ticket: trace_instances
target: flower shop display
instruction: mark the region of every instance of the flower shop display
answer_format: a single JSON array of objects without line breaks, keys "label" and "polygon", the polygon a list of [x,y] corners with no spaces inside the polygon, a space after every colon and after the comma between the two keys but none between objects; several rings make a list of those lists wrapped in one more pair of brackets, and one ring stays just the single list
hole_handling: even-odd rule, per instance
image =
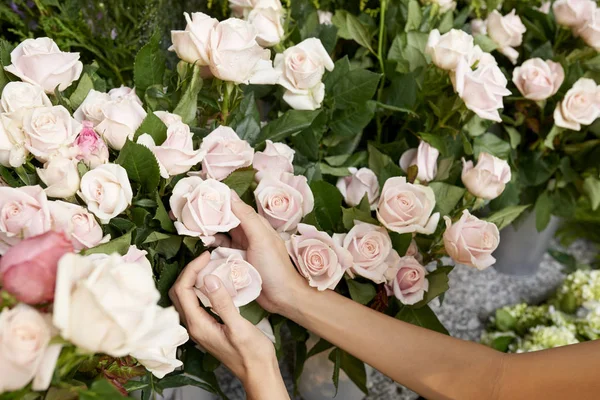
[{"label": "flower shop display", "polygon": [[[143,399],[168,388],[192,384],[222,396],[214,372],[220,363],[189,342],[167,295],[183,266],[208,249],[212,260],[196,281],[199,302],[210,310],[210,301],[202,294],[203,274],[219,275],[243,316],[274,338],[276,349],[282,353],[281,330],[285,325],[292,336],[296,384],[309,357],[325,352],[333,363],[335,387],[342,369],[361,391],[367,392],[365,364],[322,339],[308,349],[309,331],[278,315],[269,315],[257,302],[263,280],[241,251],[232,248],[228,233],[241,223],[231,210],[232,191],[261,214],[285,242],[293,264],[314,290],[333,290],[357,302],[404,321],[447,333],[427,303],[443,300],[453,263],[482,270],[493,265],[501,231],[529,209],[535,210],[537,228],[542,231],[551,215],[568,216],[588,205],[593,214],[598,207],[597,126],[598,108],[594,13],[581,14],[577,4],[556,2],[548,15],[536,8],[539,4],[505,1],[492,7],[483,2],[389,0],[342,5],[330,1],[320,9],[311,2],[267,0],[231,2],[231,19],[187,9],[169,38],[154,33],[135,56],[131,82],[113,78],[77,53],[61,49],[51,37],[38,37],[17,43],[1,42],[0,155],[0,279],[2,286],[0,342],[11,373],[0,379],[0,392],[8,396],[119,396],[139,390]],[[36,349],[28,358],[17,357],[16,345]],[[13,336],[21,326],[35,327],[35,335]],[[476,29],[468,20],[485,19]]]}]

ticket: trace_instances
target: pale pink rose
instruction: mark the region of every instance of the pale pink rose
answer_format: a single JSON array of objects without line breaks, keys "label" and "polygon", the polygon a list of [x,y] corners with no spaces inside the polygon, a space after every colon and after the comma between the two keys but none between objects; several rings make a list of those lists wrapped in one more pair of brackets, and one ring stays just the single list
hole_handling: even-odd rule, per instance
[{"label": "pale pink rose", "polygon": [[161,176],[166,179],[172,176],[178,175],[189,171],[192,167],[201,162],[204,155],[203,150],[194,150],[193,141],[193,135],[188,125],[181,122],[170,124],[167,130],[167,138],[161,145],[157,146],[151,136],[147,134],[143,134],[138,138],[138,142],[148,147],[154,154],[158,162]]},{"label": "pale pink rose", "polygon": [[58,260],[65,254],[74,251],[71,243],[63,233],[50,231],[40,235],[26,239],[9,249],[0,260],[0,279],[5,290],[15,296],[17,300],[29,304],[36,304],[53,301]]},{"label": "pale pink rose", "polygon": [[600,51],[600,8],[597,8],[593,13],[591,18],[581,25],[581,26],[576,32],[589,46],[593,48],[597,51]]},{"label": "pale pink rose", "polygon": [[23,117],[22,127],[25,138],[25,146],[40,162],[46,162],[52,154],[68,147],[74,142],[82,127],[75,119],[73,119],[67,109],[62,106],[52,106],[50,107],[40,107],[27,110]]},{"label": "pale pink rose", "polygon": [[212,250],[209,263],[198,273],[195,285],[195,291],[202,304],[206,307],[212,307],[209,299],[203,292],[205,276],[214,275],[219,278],[230,295],[235,306],[240,307],[248,304],[258,298],[262,289],[262,280],[260,274],[251,264],[247,262],[245,251],[221,247]]},{"label": "pale pink rose", "polygon": [[136,93],[135,88],[132,88],[122,85],[120,87],[109,90],[108,94],[111,100],[118,103],[125,101],[130,101],[136,103],[141,106],[143,106],[143,103]]},{"label": "pale pink rose", "polygon": [[255,27],[258,33],[256,39],[257,43],[264,47],[271,47],[277,45],[284,36],[285,32],[283,26],[284,10],[280,8],[278,9],[270,6],[271,0],[258,0],[254,9],[248,15],[247,21]]},{"label": "pale pink rose", "polygon": [[318,14],[319,24],[324,25],[332,25],[333,12],[318,10],[317,12]]},{"label": "pale pink rose", "polygon": [[247,17],[252,10],[256,7],[260,6],[265,7],[270,7],[275,9],[279,11],[283,10],[283,8],[280,0],[229,0],[229,4],[233,15],[238,18],[243,18]]},{"label": "pale pink rose", "polygon": [[51,101],[41,87],[30,83],[16,81],[7,83],[3,90],[0,102],[2,107],[2,111],[7,113],[14,112],[27,108],[50,106],[52,105]]},{"label": "pale pink rose", "polygon": [[89,126],[85,126],[90,122],[84,122],[83,127],[74,144],[77,150],[77,154],[76,159],[83,162],[88,168],[93,169],[101,165],[109,163],[109,151],[107,146],[103,139]]},{"label": "pale pink rose", "polygon": [[218,20],[200,12],[194,12],[191,15],[184,11],[184,16],[187,23],[185,30],[181,31],[175,30],[171,32],[171,38],[173,45],[169,47],[169,51],[174,51],[180,59],[188,63],[200,66],[205,66],[209,65],[209,51],[208,47],[210,38],[210,34],[214,27],[218,24]]},{"label": "pale pink rose", "polygon": [[48,231],[51,227],[51,220],[49,212],[48,201],[44,190],[39,186],[27,186],[19,188],[0,187],[0,255],[4,254],[11,247],[23,239],[39,235]]},{"label": "pale pink rose", "polygon": [[477,197],[489,200],[494,199],[501,195],[505,188],[505,186],[511,179],[511,171],[510,167],[506,161],[498,158],[487,153],[480,153],[476,167],[472,161],[467,161],[463,158],[462,182],[470,193]]},{"label": "pale pink rose", "polygon": [[232,128],[224,126],[220,126],[204,138],[200,146],[200,151],[205,154],[202,163],[201,177],[215,179],[220,181],[224,179],[234,171],[238,169],[251,166],[254,155],[254,149],[244,140],[240,139]]},{"label": "pale pink rose", "polygon": [[466,104],[467,108],[473,111],[481,118],[498,122],[502,122],[498,110],[503,107],[503,97],[512,94],[507,88],[507,79],[497,65],[492,63],[479,63],[476,70],[473,71],[468,63],[464,60],[458,63],[455,78],[455,90]]},{"label": "pale pink rose", "polygon": [[439,8],[439,12],[442,14],[455,9],[457,4],[456,5],[456,1],[452,0],[422,0],[422,3],[427,4],[436,4]]},{"label": "pale pink rose", "polygon": [[[152,266],[147,256],[147,251],[138,249],[135,245],[131,245],[128,249],[127,253],[120,257],[120,262],[130,264],[136,264],[142,266],[146,270],[148,274],[152,275]],[[114,256],[116,254],[94,253],[84,257],[90,260],[94,263],[98,263],[106,260]]]},{"label": "pale pink rose", "polygon": [[270,51],[261,47],[256,40],[258,33],[254,27],[249,23],[240,19],[230,18],[219,23],[211,30],[208,50],[210,55],[209,66],[213,75],[221,80],[233,82],[239,84],[245,83],[260,84],[275,84],[277,80],[277,75],[274,70],[270,58]]},{"label": "pale pink rose", "polygon": [[416,261],[422,262],[423,258],[422,254],[420,254],[418,246],[415,240],[413,238],[404,256],[408,256],[413,257],[418,260]]},{"label": "pale pink rose", "polygon": [[9,168],[16,168],[22,166],[27,160],[29,152],[26,146],[26,137],[23,132],[22,127],[22,116],[23,112],[15,112],[11,113],[0,113],[0,164]]},{"label": "pale pink rose", "polygon": [[19,304],[11,309],[5,308],[0,315],[0,364],[2,373],[0,375],[0,394],[20,390],[31,382],[31,389],[35,391],[46,391],[50,385],[56,363],[62,348],[62,344],[49,344],[56,331],[52,325],[52,317],[48,314],[42,314],[34,308],[24,304]]},{"label": "pale pink rose", "polygon": [[508,57],[514,65],[520,53],[513,48],[520,46],[523,40],[523,36],[527,29],[517,14],[514,8],[509,14],[502,16],[496,9],[487,17],[487,31],[488,35],[499,47],[499,51]]},{"label": "pale pink rose", "polygon": [[290,239],[285,243],[289,254],[300,274],[306,278],[310,286],[322,291],[329,289],[333,290],[342,278],[344,274],[352,265],[352,254],[340,245],[340,241],[330,237],[327,233],[318,231],[314,226],[300,223],[298,227],[299,234],[292,235]]},{"label": "pale pink rose", "polygon": [[445,216],[446,226],[446,230],[443,235],[444,245],[447,253],[455,262],[474,267],[480,270],[485,269],[495,263],[495,259],[492,254],[498,246],[500,240],[498,227],[495,224],[481,220],[476,217],[471,215],[468,210],[464,210],[460,219],[453,224],[449,218]]},{"label": "pale pink rose", "polygon": [[339,178],[336,185],[343,197],[346,203],[351,206],[358,206],[366,193],[367,196],[372,210],[376,208],[379,197],[380,188],[377,176],[376,176],[372,170],[365,168],[357,169],[353,167],[347,168],[351,174],[350,176]]},{"label": "pale pink rose", "polygon": [[261,180],[254,193],[257,205],[258,213],[263,216],[278,233],[285,239],[289,238],[289,235],[295,233],[298,225],[302,219],[314,209],[314,198],[305,176],[295,176],[291,173],[283,172],[279,176],[273,175],[268,175]]},{"label": "pale pink rose", "polygon": [[257,173],[256,178],[258,182],[265,174],[285,172],[293,173],[293,167],[292,163],[294,158],[295,151],[287,145],[283,143],[275,143],[270,140],[266,140],[266,147],[264,151],[255,153],[252,164]]},{"label": "pale pink rose", "polygon": [[59,91],[63,91],[79,78],[83,69],[83,65],[79,60],[79,53],[62,52],[51,38],[44,37],[34,39],[27,39],[20,43],[11,53],[11,65],[5,67],[5,70],[19,77],[24,81],[41,86],[47,93],[54,93],[57,86]]},{"label": "pale pink rose", "polygon": [[104,236],[101,226],[87,209],[78,205],[61,201],[51,201],[49,204],[50,215],[52,219],[52,229],[57,231],[64,232],[70,239],[73,246],[76,251],[94,247],[110,240],[110,235]]},{"label": "pale pink rose", "polygon": [[73,117],[78,121],[82,123],[85,121],[89,121],[93,127],[97,125],[104,120],[105,117],[103,111],[104,106],[111,102],[111,96],[108,94],[91,89],[84,100],[73,114]]},{"label": "pale pink rose", "polygon": [[224,184],[213,179],[204,180],[199,177],[194,176],[181,179],[175,186],[171,197],[169,201],[173,215],[176,219],[175,226],[179,234],[201,238],[205,245],[209,245],[215,241],[214,235],[218,233],[225,233],[238,226],[240,222],[231,210],[231,190]]},{"label": "pale pink rose", "polygon": [[474,46],[473,41],[473,37],[467,33],[461,30],[453,29],[443,35],[440,34],[439,30],[435,29],[429,35],[426,49],[426,53],[430,55],[434,64],[438,67],[445,70],[451,71],[456,69],[460,60],[466,59],[472,51]]},{"label": "pale pink rose", "polygon": [[541,6],[537,8],[537,10],[545,14],[549,14],[552,3],[551,1],[544,1]]},{"label": "pale pink rose", "polygon": [[486,35],[487,33],[487,23],[485,20],[479,19],[474,19],[470,21],[470,23],[471,31],[473,35]]},{"label": "pale pink rose", "polygon": [[[128,139],[132,140],[136,131],[142,123],[146,116],[146,112],[138,102],[139,100],[133,93],[135,97],[126,95],[120,100],[111,100],[102,107],[103,119],[94,129],[98,132],[111,148],[120,151]],[[122,96],[120,94],[114,96],[117,97]]]},{"label": "pale pink rose", "polygon": [[554,62],[549,60],[545,61],[540,58],[526,60],[520,67],[516,67],[513,72],[513,81],[521,93],[525,98],[537,101],[544,100],[556,94],[563,82],[565,77],[564,70],[560,63]]},{"label": "pale pink rose", "polygon": [[355,225],[347,234],[343,234],[336,237],[342,247],[348,250],[353,257],[352,266],[347,272],[352,276],[356,274],[377,283],[381,283],[385,282],[385,273],[390,266],[393,259],[391,252],[396,252],[392,248],[392,243],[387,230],[383,227],[359,221],[355,221]]},{"label": "pale pink rose", "polygon": [[407,172],[409,168],[415,164],[418,168],[418,173],[417,178],[423,182],[428,182],[433,180],[437,173],[437,161],[439,154],[439,150],[427,143],[428,142],[421,141],[417,149],[410,149],[402,154],[399,164],[403,171]]},{"label": "pale pink rose", "polygon": [[274,62],[275,70],[279,73],[278,84],[286,89],[282,99],[296,110],[314,110],[320,107],[325,95],[325,86],[322,80],[325,70],[332,71],[334,68],[334,64],[319,38],[309,38],[296,45],[288,48],[282,53],[278,53],[275,57]]},{"label": "pale pink rose", "polygon": [[80,190],[78,194],[87,205],[88,209],[104,223],[108,223],[108,221],[127,209],[132,204],[133,192],[126,170],[121,166],[117,164],[104,164],[86,173],[81,180]]},{"label": "pale pink rose", "polygon": [[440,216],[439,212],[432,215],[436,202],[434,193],[431,188],[417,184],[412,184],[407,182],[405,177],[392,177],[385,182],[377,208],[377,216],[379,221],[387,228],[392,231],[399,233],[410,233],[414,232],[426,234],[432,234],[435,230],[439,221]]},{"label": "pale pink rose", "polygon": [[47,187],[44,189],[48,197],[67,199],[74,196],[80,188],[80,177],[77,165],[78,161],[75,159],[68,158],[56,152],[44,165],[44,168],[37,168],[37,173],[40,179]]},{"label": "pale pink rose", "polygon": [[596,3],[592,0],[556,0],[552,6],[557,24],[572,28],[578,28],[582,26],[591,18],[596,8]]},{"label": "pale pink rose", "polygon": [[154,111],[154,114],[168,127],[179,122],[182,122],[182,117],[176,114],[164,111]]},{"label": "pale pink rose", "polygon": [[391,279],[386,286],[389,295],[394,295],[402,304],[409,305],[415,304],[424,299],[425,292],[429,290],[429,282],[426,277],[427,271],[413,256],[405,256],[397,260],[397,264],[388,270],[388,275]]},{"label": "pale pink rose", "polygon": [[591,125],[600,115],[600,105],[599,101],[600,91],[594,80],[587,78],[580,78],[566,94],[563,100],[557,104],[554,114],[554,120],[556,125],[560,127],[577,131],[581,130],[581,125]]}]

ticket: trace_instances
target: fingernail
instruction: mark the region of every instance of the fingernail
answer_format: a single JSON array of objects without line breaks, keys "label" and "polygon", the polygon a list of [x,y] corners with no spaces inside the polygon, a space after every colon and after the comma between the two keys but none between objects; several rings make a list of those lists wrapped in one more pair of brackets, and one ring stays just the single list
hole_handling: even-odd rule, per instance
[{"label": "fingernail", "polygon": [[232,190],[231,191],[231,195],[232,201],[241,201],[241,199],[237,193],[236,191]]},{"label": "fingernail", "polygon": [[204,288],[205,286],[207,292],[211,293],[217,291],[221,286],[220,280],[217,276],[210,274],[212,275],[207,275],[204,279]]}]

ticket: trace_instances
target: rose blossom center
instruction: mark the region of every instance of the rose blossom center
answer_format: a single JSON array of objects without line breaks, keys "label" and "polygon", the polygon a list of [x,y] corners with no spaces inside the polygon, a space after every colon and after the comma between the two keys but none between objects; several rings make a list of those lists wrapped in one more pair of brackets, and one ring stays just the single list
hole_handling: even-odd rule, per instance
[{"label": "rose blossom center", "polygon": [[289,197],[282,193],[277,193],[268,199],[268,203],[269,209],[274,212],[282,212],[286,211],[289,207],[290,201]]},{"label": "rose blossom center", "polygon": [[242,289],[250,285],[252,281],[252,279],[250,275],[248,266],[238,262],[234,262],[231,266],[230,273],[230,278],[233,284],[235,289],[238,290]]}]

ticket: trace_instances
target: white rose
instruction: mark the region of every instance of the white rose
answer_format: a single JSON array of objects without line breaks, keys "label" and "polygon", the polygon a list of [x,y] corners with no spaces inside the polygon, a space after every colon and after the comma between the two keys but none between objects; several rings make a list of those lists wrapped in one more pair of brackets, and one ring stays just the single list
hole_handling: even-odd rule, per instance
[{"label": "white rose", "polygon": [[17,76],[26,82],[32,83],[40,86],[44,89],[46,93],[53,93],[57,87],[60,92],[64,90],[80,77],[83,67],[82,63],[79,61],[79,53],[61,52],[57,45],[52,39],[45,37],[34,39],[27,39],[20,43],[11,53],[11,65],[5,67],[5,70]]},{"label": "white rose", "polygon": [[44,391],[49,387],[54,371],[55,366],[62,347],[60,344],[49,344],[54,334],[50,314],[42,314],[32,307],[21,303],[11,309],[5,307],[0,316],[0,364],[2,372],[0,376],[0,394],[7,392],[16,391],[23,388],[33,380],[31,388],[35,391]]},{"label": "white rose", "polygon": [[467,58],[473,49],[473,37],[467,33],[461,30],[453,29],[443,35],[435,28],[429,35],[426,49],[426,53],[430,55],[434,64],[442,69],[450,71],[456,69],[460,60]]},{"label": "white rose", "polygon": [[263,7],[270,7],[282,12],[283,8],[280,0],[229,0],[229,4],[233,15],[238,18],[243,18],[247,17],[252,10],[260,5]]},{"label": "white rose", "polygon": [[133,98],[124,98],[119,101],[114,100],[107,103],[102,107],[103,119],[95,128],[96,132],[102,136],[110,147],[116,150],[121,150],[126,143],[127,139],[132,140],[136,131],[142,123],[146,115],[145,109]]},{"label": "white rose", "polygon": [[270,140],[266,140],[266,147],[264,151],[255,153],[252,164],[254,169],[257,171],[256,178],[258,182],[266,175],[273,173],[277,174],[284,172],[293,173],[293,162],[295,151],[287,145],[283,143],[275,143]]},{"label": "white rose", "polygon": [[52,154],[71,145],[75,140],[82,127],[75,119],[73,119],[67,109],[62,106],[52,106],[50,107],[41,107],[28,110],[23,117],[23,129],[26,139],[26,147],[40,162],[46,162]]},{"label": "white rose", "polygon": [[258,33],[256,40],[258,44],[264,47],[271,47],[276,45],[280,42],[284,35],[283,20],[283,10],[270,7],[261,6],[264,1],[259,0],[256,7],[250,12],[247,19],[249,23],[255,27]]},{"label": "white rose", "polygon": [[52,220],[52,229],[57,231],[64,232],[70,239],[74,249],[78,251],[88,248],[91,248],[110,240],[110,235],[104,236],[101,226],[87,209],[78,205],[61,201],[52,201],[48,203],[50,215]]},{"label": "white rose", "polygon": [[68,253],[59,261],[57,275],[54,305],[54,324],[59,330],[62,337],[89,353],[104,353],[113,357],[122,357],[130,354],[154,327],[157,315],[157,303],[160,297],[150,270],[140,264],[124,262],[117,253],[105,258],[95,259]]},{"label": "white rose", "polygon": [[314,110],[320,107],[325,95],[325,86],[321,81],[325,70],[332,71],[334,67],[334,63],[318,38],[309,38],[294,46],[287,49],[282,53],[276,54],[274,62],[275,68],[279,75],[278,83],[286,89],[283,98],[292,108],[299,110]]},{"label": "white rose", "polygon": [[103,111],[103,107],[111,101],[110,97],[107,93],[103,93],[92,89],[88,93],[86,97],[74,113],[73,116],[78,122],[89,121],[95,126],[104,120],[105,117]]},{"label": "white rose", "polygon": [[85,202],[89,210],[93,213],[104,223],[115,217],[125,210],[131,205],[133,194],[130,182],[126,171],[122,166],[115,164],[103,164],[88,172],[82,177],[79,195]]},{"label": "white rose", "polygon": [[473,35],[487,35],[487,23],[485,20],[479,19],[472,19],[470,23],[471,31]]},{"label": "white rose", "polygon": [[581,125],[591,125],[600,115],[600,105],[598,100],[600,97],[600,87],[596,84],[594,80],[587,78],[580,78],[567,92],[563,100],[557,104],[554,114],[555,124],[560,127],[577,131],[581,130]]},{"label": "white rose", "polygon": [[499,47],[499,51],[510,59],[513,64],[516,64],[519,53],[514,48],[521,45],[526,28],[517,14],[514,8],[509,14],[502,16],[496,9],[488,16],[487,23],[487,31],[489,36]]},{"label": "white rose", "polygon": [[209,67],[213,75],[221,80],[233,82],[239,84],[243,83],[264,84],[275,84],[278,78],[273,68],[270,58],[270,51],[261,47],[256,41],[257,33],[256,29],[246,21],[234,18],[230,18],[217,24],[210,34],[210,42],[209,46],[210,60]]},{"label": "white rose", "polygon": [[437,161],[439,154],[439,150],[427,143],[428,142],[421,141],[417,149],[410,149],[403,153],[400,159],[399,163],[403,171],[407,172],[410,166],[416,165],[418,168],[418,173],[417,178],[423,182],[428,182],[434,180],[437,173]]},{"label": "white rose", "polygon": [[563,82],[565,76],[563,67],[558,63],[550,60],[545,61],[540,58],[526,60],[520,67],[515,68],[513,72],[513,81],[525,98],[538,101],[544,100],[556,94]]},{"label": "white rose", "polygon": [[180,59],[189,63],[201,66],[205,66],[209,65],[209,52],[208,48],[211,30],[217,25],[218,20],[200,12],[194,12],[191,15],[184,11],[184,16],[187,23],[185,30],[181,31],[175,30],[171,32],[171,38],[173,45],[169,47],[169,51],[174,51]]},{"label": "white rose", "polygon": [[9,113],[7,114],[0,114],[0,164],[6,167],[10,167],[15,168],[19,167],[25,163],[29,152],[26,146],[26,138],[22,129],[22,118],[19,118],[18,113]]},{"label": "white rose", "polygon": [[597,51],[600,51],[600,9],[596,9],[589,20],[582,24],[581,28],[576,32],[589,46],[593,48]]},{"label": "white rose", "polygon": [[318,10],[317,12],[318,14],[319,24],[324,25],[332,25],[332,21],[333,13],[329,11],[324,11]]},{"label": "white rose", "polygon": [[453,0],[424,0],[423,3],[428,4],[437,4],[441,13],[445,13],[449,11],[454,10],[456,7],[456,2]]},{"label": "white rose", "polygon": [[176,114],[164,111],[154,111],[154,113],[167,127],[178,122],[182,122],[182,117]]},{"label": "white rose", "polygon": [[120,87],[111,89],[108,93],[112,101],[120,102],[123,101],[131,101],[135,102],[141,106],[143,106],[143,103],[136,93],[135,88],[132,88],[122,85]]},{"label": "white rose", "polygon": [[51,106],[52,104],[48,97],[41,87],[25,82],[8,82],[2,92],[2,96],[0,102],[2,107],[2,111],[7,112],[14,112],[25,108],[29,108],[47,106]]},{"label": "white rose", "polygon": [[254,150],[247,141],[241,139],[232,128],[225,126],[220,126],[204,138],[200,146],[200,150],[204,155],[202,162],[202,169],[200,175],[203,178],[212,178],[220,181],[224,179],[237,169],[247,167],[251,165],[254,157]]},{"label": "white rose", "polygon": [[38,177],[48,186],[44,189],[48,197],[61,198],[68,198],[74,196],[79,189],[80,183],[80,178],[77,166],[78,162],[77,160],[65,157],[59,153],[50,158],[48,162],[45,163],[44,168],[37,168]]},{"label": "white rose", "polygon": [[463,168],[461,176],[462,182],[470,193],[477,197],[489,200],[494,199],[501,195],[504,190],[507,183],[511,181],[511,171],[510,167],[506,161],[493,156],[487,153],[481,152],[478,158],[477,164],[475,167],[472,161],[466,161],[463,157]]},{"label": "white rose", "polygon": [[[150,275],[152,275],[152,266],[150,262],[147,257],[147,251],[138,249],[135,245],[131,245],[128,249],[127,253],[120,257],[122,263],[133,264],[137,264],[147,270]],[[94,253],[85,257],[95,263],[99,263],[113,256],[108,254],[102,253]]]},{"label": "white rose", "polygon": [[578,28],[585,24],[585,22],[591,18],[596,9],[596,3],[592,0],[556,0],[552,6],[557,24],[572,28]]}]

